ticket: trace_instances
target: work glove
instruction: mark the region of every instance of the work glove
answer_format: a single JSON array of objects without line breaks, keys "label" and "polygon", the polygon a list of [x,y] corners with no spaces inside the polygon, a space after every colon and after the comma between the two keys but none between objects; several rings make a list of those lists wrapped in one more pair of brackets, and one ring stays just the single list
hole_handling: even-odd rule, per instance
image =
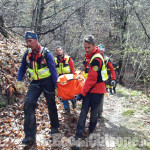
[{"label": "work glove", "polygon": [[111,81],[111,86],[112,86],[116,85],[116,81],[114,80]]},{"label": "work glove", "polygon": [[77,100],[81,100],[85,97],[81,94],[78,94],[77,96]]},{"label": "work glove", "polygon": [[55,96],[58,97],[58,87],[56,87],[55,90]]},{"label": "work glove", "polygon": [[16,85],[15,88],[16,86],[16,91],[21,94],[22,92],[23,86],[21,81],[17,81]]}]

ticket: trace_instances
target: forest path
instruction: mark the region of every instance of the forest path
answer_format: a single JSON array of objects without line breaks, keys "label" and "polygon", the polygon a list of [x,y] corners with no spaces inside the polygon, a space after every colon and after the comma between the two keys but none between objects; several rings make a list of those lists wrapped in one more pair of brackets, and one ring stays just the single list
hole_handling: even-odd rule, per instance
[{"label": "forest path", "polygon": [[[36,110],[37,129],[36,144],[29,146],[25,146],[21,144],[24,137],[23,126],[24,120],[23,107],[24,101],[18,98],[17,103],[12,105],[8,105],[5,109],[0,109],[0,149],[3,150],[41,150],[39,149],[46,150],[52,149],[65,150],[69,150],[76,143],[74,138],[76,129],[77,121],[79,117],[81,106],[81,102],[78,102],[76,110],[73,110],[70,102],[71,114],[65,114],[64,111],[63,106],[57,98],[57,101],[58,114],[60,122],[59,134],[54,134],[52,138],[49,133],[50,129],[48,111],[45,99],[42,94],[38,102],[38,107]],[[95,131],[87,138],[80,142],[81,150],[128,150],[148,150],[149,148],[148,137],[150,126],[148,118],[149,114],[149,107],[143,111],[148,113],[147,117],[140,112],[136,112],[135,115],[129,114],[132,116],[124,116],[123,113],[124,109],[128,106],[131,111],[131,107],[135,106],[134,99],[132,103],[129,102],[129,97],[119,93],[114,95],[106,94],[104,100],[104,110],[103,114],[104,118],[99,120]],[[89,113],[88,115],[86,125],[86,130],[88,129],[89,119]],[[139,119],[144,118],[143,124],[146,125],[141,127],[141,119],[139,124]],[[145,102],[144,108],[150,104]],[[137,108],[132,108],[135,112]],[[131,104],[129,106],[128,102]]]}]

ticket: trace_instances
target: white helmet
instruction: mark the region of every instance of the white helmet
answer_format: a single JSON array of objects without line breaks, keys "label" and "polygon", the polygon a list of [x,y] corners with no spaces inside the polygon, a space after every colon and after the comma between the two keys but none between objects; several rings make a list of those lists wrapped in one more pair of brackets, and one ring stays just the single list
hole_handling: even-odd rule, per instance
[{"label": "white helmet", "polygon": [[100,44],[98,46],[101,51],[105,51],[105,49],[104,45]]}]

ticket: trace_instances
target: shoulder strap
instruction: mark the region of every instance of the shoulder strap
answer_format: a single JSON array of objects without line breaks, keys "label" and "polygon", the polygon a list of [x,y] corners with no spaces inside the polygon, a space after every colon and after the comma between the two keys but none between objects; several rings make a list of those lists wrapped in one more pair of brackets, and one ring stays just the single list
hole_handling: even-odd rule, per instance
[{"label": "shoulder strap", "polygon": [[107,65],[110,60],[110,58],[106,56],[105,60],[105,64],[107,67]]},{"label": "shoulder strap", "polygon": [[42,52],[45,58],[47,57],[47,53],[48,51],[46,47],[42,47],[43,51],[42,49]]},{"label": "shoulder strap", "polygon": [[57,57],[56,58],[55,56],[54,61],[56,65],[58,61],[57,62]]},{"label": "shoulder strap", "polygon": [[42,47],[42,54],[46,60],[47,63],[47,52],[49,52],[49,51],[46,47]]},{"label": "shoulder strap", "polygon": [[90,61],[90,64],[92,62],[94,58],[100,58],[103,62],[103,58],[101,54],[97,53],[98,54],[93,55]]},{"label": "shoulder strap", "polygon": [[65,58],[68,60],[66,62],[68,63],[70,59],[70,56],[66,55],[65,54]]},{"label": "shoulder strap", "polygon": [[28,48],[25,52],[25,54],[28,54],[29,50]]}]

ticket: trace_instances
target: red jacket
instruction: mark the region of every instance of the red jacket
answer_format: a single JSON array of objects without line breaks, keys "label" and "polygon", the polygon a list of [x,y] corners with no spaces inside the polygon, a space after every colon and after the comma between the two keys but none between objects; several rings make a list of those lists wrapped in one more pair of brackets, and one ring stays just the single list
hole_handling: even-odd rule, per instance
[{"label": "red jacket", "polygon": [[69,63],[68,61],[71,71],[72,74],[75,74],[74,65],[72,58],[70,56]]},{"label": "red jacket", "polygon": [[[102,60],[99,58],[94,58],[94,59],[90,65],[87,78],[85,82],[81,91],[81,93],[84,97],[89,91],[89,93],[93,93],[102,94],[106,93],[106,91],[105,82],[101,81],[99,81],[97,80],[101,79],[101,74]],[[86,53],[85,58],[85,62],[87,62],[85,66],[86,68],[84,69],[86,69],[90,61],[90,60],[94,54],[96,54],[100,52],[98,47],[95,47],[91,54],[87,55]],[[98,70],[96,69],[95,71],[95,68],[98,68]]]}]

